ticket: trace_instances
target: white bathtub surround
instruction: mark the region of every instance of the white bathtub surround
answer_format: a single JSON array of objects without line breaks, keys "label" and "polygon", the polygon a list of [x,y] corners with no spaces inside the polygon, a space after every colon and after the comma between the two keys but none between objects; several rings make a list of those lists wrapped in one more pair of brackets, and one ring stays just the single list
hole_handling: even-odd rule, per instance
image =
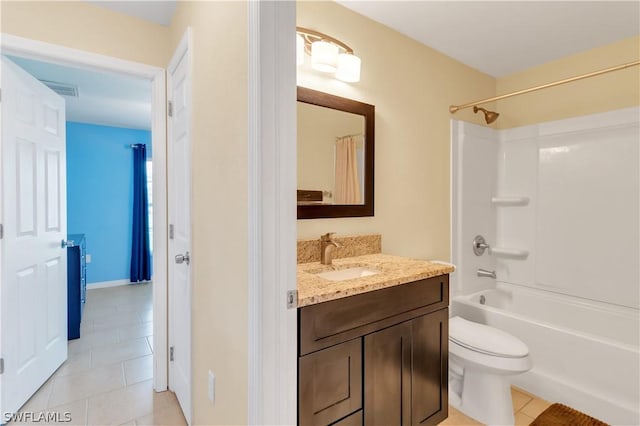
[{"label": "white bathtub surround", "polygon": [[532,365],[527,346],[520,340],[501,330],[478,323],[469,321],[457,316],[450,319],[449,326],[449,373],[449,403],[465,414],[485,424],[492,425],[514,425],[514,417],[511,393],[511,377],[528,371]]},{"label": "white bathtub surround", "polygon": [[[457,267],[455,272],[450,276],[450,289],[452,295],[473,291],[477,291],[491,286],[494,281],[489,279],[478,281],[476,275],[477,269],[495,270],[495,259],[486,252],[482,257],[473,256],[472,241],[476,235],[483,235],[490,245],[495,244],[496,221],[490,219],[494,214],[495,208],[489,201],[495,196],[498,172],[498,148],[496,130],[468,123],[452,120],[451,132],[452,136],[452,189],[452,261]],[[465,289],[461,287],[465,282]]]},{"label": "white bathtub surround", "polygon": [[[498,283],[496,288],[453,298],[451,308],[453,314],[498,328],[517,336],[527,344],[534,366],[532,370],[514,378],[513,384],[550,401],[561,402],[615,425],[633,425],[640,424],[637,410],[640,393],[637,379],[640,375],[637,327],[640,320],[637,310],[618,308],[600,302],[581,300],[567,296],[505,283]],[[479,303],[482,295],[485,304]]]},{"label": "white bathtub surround", "polygon": [[[640,256],[640,148],[640,108],[635,107],[606,113],[500,131],[456,121],[452,121],[452,198],[453,226],[452,261],[459,267],[452,276],[453,314],[503,329],[524,341],[530,349],[535,368],[515,379],[515,384],[545,399],[564,403],[612,424],[640,424],[640,348],[640,269],[638,263]],[[473,255],[471,240],[480,233],[491,247],[480,257]],[[474,277],[478,268],[496,271],[497,280]],[[478,303],[482,294],[487,304]]]}]

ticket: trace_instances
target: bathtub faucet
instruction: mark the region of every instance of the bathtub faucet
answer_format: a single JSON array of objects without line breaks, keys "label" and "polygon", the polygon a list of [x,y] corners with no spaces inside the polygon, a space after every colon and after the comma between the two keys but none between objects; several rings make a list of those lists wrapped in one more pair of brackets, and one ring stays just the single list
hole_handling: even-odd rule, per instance
[{"label": "bathtub faucet", "polygon": [[480,256],[484,254],[485,250],[490,249],[490,248],[489,244],[487,244],[485,239],[482,235],[478,235],[474,238],[473,243],[473,251],[476,256]]},{"label": "bathtub faucet", "polygon": [[477,272],[477,276],[480,277],[484,277],[496,279],[496,272],[483,269],[478,269]]}]

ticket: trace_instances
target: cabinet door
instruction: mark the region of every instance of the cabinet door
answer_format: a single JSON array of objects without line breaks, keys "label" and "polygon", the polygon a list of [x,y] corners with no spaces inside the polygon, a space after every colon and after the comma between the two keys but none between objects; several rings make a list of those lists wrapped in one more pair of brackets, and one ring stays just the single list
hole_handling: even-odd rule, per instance
[{"label": "cabinet door", "polygon": [[411,425],[411,358],[412,336],[411,321],[408,321],[365,336],[365,401],[364,424],[370,426],[381,426]]},{"label": "cabinet door", "polygon": [[310,354],[299,358],[299,425],[329,425],[362,408],[362,339],[359,338],[322,350]]},{"label": "cabinet door", "polygon": [[443,309],[365,336],[365,398],[364,421],[365,425],[435,425],[447,418],[448,409],[448,309]]},{"label": "cabinet door", "polygon": [[428,425],[437,424],[446,419],[448,412],[448,308],[411,320],[412,343],[411,384],[411,416],[413,425]]},{"label": "cabinet door", "polygon": [[363,424],[363,415],[362,410],[360,410],[355,413],[354,413],[343,419],[337,422],[332,424],[331,426],[362,426]]}]

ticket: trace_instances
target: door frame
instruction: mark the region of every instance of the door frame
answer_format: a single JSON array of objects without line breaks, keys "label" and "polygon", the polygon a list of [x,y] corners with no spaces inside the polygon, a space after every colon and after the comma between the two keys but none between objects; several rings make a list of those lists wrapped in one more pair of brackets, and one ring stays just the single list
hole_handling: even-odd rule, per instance
[{"label": "door frame", "polygon": [[152,177],[154,186],[153,197],[154,212],[153,219],[154,238],[153,243],[154,260],[153,265],[153,330],[154,334],[153,345],[153,361],[154,365],[153,386],[156,391],[163,391],[167,389],[168,379],[167,316],[167,210],[166,159],[166,86],[165,69],[149,65],[58,45],[2,33],[0,37],[0,53],[7,55],[11,55],[90,70],[115,73],[131,77],[144,79],[150,81],[152,86],[151,107],[152,156],[153,168]]},{"label": "door frame", "polygon": [[248,424],[288,425],[297,423],[297,308],[287,307],[288,291],[296,291],[296,250],[297,216],[295,195],[296,183],[296,80],[295,47],[296,5],[295,1],[250,1],[248,5],[248,243],[248,411]]}]

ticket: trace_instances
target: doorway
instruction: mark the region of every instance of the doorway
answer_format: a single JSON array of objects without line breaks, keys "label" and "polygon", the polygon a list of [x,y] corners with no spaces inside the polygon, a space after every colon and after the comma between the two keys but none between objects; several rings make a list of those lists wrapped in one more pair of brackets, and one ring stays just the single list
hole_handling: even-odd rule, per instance
[{"label": "doorway", "polygon": [[[146,334],[152,328],[153,339],[149,339],[145,336],[135,337],[140,340],[134,346],[143,351],[143,342],[149,351],[153,348],[150,365],[153,381],[143,380],[148,387],[160,391],[167,389],[166,310],[167,303],[166,296],[166,195],[165,172],[166,168],[165,147],[165,105],[164,70],[158,68],[87,53],[11,36],[2,36],[2,53],[32,59],[36,59],[61,65],[114,73],[147,80],[151,91],[151,126],[150,144],[154,148],[152,154],[153,164],[151,173],[156,184],[153,193],[152,201],[155,212],[153,219],[153,243],[154,261],[153,272],[154,290],[150,291],[150,286],[144,284],[136,286],[137,294],[132,297],[113,294],[105,297],[113,301],[134,300],[142,302],[145,307],[154,307],[145,311],[134,311],[130,318],[135,318],[141,327],[137,330],[130,330],[129,338],[139,333]],[[90,366],[108,362],[109,350],[104,350],[91,353],[88,360],[83,358],[74,359],[75,367],[63,367],[69,369],[86,367],[88,361]],[[118,348],[121,356],[128,351],[139,354],[134,347]],[[92,291],[114,292],[117,287],[107,288]],[[118,329],[115,332],[119,338],[128,332]],[[136,378],[131,373],[130,380],[133,385]],[[155,401],[156,395],[150,395],[152,405]],[[148,378],[149,374],[148,368],[143,377]],[[120,368],[126,369],[125,360]],[[106,341],[94,336],[96,340]],[[106,374],[102,371],[94,374]],[[83,387],[75,385],[71,388]],[[52,399],[50,393],[47,399]],[[153,321],[146,321],[151,317]]]}]

